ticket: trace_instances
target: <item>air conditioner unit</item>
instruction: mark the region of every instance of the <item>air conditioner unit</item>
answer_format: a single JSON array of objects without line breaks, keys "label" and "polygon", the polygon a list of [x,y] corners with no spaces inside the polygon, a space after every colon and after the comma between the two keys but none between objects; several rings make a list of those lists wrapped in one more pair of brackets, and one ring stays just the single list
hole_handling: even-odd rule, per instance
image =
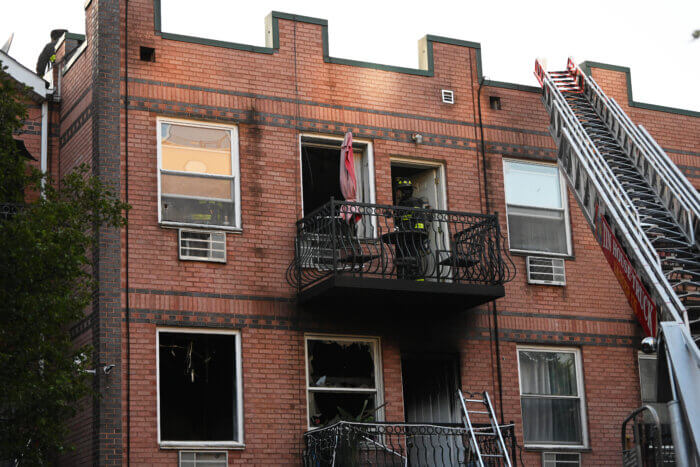
[{"label": "air conditioner unit", "polygon": [[577,467],[581,465],[580,453],[550,452],[542,452],[542,467]]},{"label": "air conditioner unit", "polygon": [[227,452],[225,451],[179,451],[179,467],[225,467],[228,465]]},{"label": "air conditioner unit", "polygon": [[223,232],[179,229],[179,258],[183,260],[206,261],[226,263],[226,234]]},{"label": "air conditioner unit", "polygon": [[544,257],[526,256],[527,281],[531,284],[566,286],[565,267],[563,259]]},{"label": "air conditioner unit", "polygon": [[454,91],[450,90],[443,89],[442,91],[441,89],[442,98],[442,102],[445,103],[450,104],[454,104],[455,101],[454,96]]}]

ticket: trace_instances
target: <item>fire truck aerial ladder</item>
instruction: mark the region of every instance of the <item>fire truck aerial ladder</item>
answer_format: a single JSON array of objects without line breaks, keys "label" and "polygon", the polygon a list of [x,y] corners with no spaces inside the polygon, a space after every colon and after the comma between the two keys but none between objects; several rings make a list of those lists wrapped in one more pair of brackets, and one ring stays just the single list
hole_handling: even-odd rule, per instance
[{"label": "fire truck aerial ladder", "polygon": [[700,465],[700,293],[700,198],[697,191],[644,128],[634,124],[614,100],[606,96],[594,80],[569,59],[565,70],[548,72],[538,59],[535,63],[535,74],[543,90],[542,100],[550,117],[550,132],[558,147],[558,164],[565,177],[647,336],[643,342],[643,350],[658,352],[659,401],[667,402],[672,436],[677,465]]}]

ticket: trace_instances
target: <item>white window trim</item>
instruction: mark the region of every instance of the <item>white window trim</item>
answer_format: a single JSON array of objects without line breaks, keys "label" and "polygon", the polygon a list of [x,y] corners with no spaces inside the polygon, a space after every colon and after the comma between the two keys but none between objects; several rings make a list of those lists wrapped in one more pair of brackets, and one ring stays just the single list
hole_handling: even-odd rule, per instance
[{"label": "white window trim", "polygon": [[[213,230],[224,230],[236,232],[242,231],[241,216],[242,211],[240,189],[240,168],[238,127],[233,125],[172,118],[157,117],[156,121],[157,171],[157,201],[158,223],[164,227],[186,227]],[[235,226],[225,226],[180,222],[166,221],[162,220],[161,185],[162,157],[162,146],[161,142],[162,136],[162,123],[166,123],[205,128],[225,129],[231,131],[231,163],[234,186]],[[208,174],[198,174],[197,177],[222,178],[229,178],[231,177]],[[174,197],[193,199],[208,199],[216,201],[221,199],[201,197],[179,196],[175,195]],[[169,171],[174,174],[193,175],[189,172]]]},{"label": "white window trim", "polygon": [[[156,332],[156,362],[157,396],[156,400],[157,416],[157,437],[160,448],[167,449],[217,448],[245,449],[244,434],[242,367],[241,342],[241,334],[239,330],[211,329],[168,327],[157,327]],[[179,333],[236,335],[235,339],[236,391],[237,423],[238,431],[237,436],[240,441],[162,441],[161,436],[160,399],[160,343],[160,333]]]},{"label": "white window trim", "polygon": [[[555,396],[562,398],[576,398],[580,399],[581,428],[582,436],[582,444],[566,444],[554,443],[546,444],[528,443],[524,441],[524,447],[529,448],[546,449],[554,451],[561,451],[581,449],[586,449],[589,444],[586,407],[587,407],[584,387],[583,372],[583,365],[581,352],[580,348],[564,347],[540,346],[519,345],[516,348],[516,355],[518,367],[519,398],[522,400],[522,387],[520,361],[519,355],[521,351],[531,351],[555,353],[573,353],[575,360],[578,396]],[[522,402],[520,403],[522,419]]]},{"label": "white window trim", "polygon": [[[311,133],[300,133],[298,138],[299,170],[299,184],[301,208],[301,217],[304,218],[303,193],[303,169],[302,148],[305,143],[302,141],[305,137],[319,140],[319,142],[325,140],[332,144],[340,142],[342,144],[344,137],[323,134]],[[370,200],[365,202],[369,204],[375,204],[376,200],[374,158],[373,145],[372,141],[362,138],[355,138],[353,134],[353,143],[367,146],[365,150],[368,166],[368,179],[370,194]]]},{"label": "white window trim", "polygon": [[[359,393],[376,393],[375,401],[378,407],[384,404],[383,370],[382,365],[381,341],[380,337],[370,336],[338,335],[336,334],[304,334],[304,372],[306,399],[306,412],[307,430],[321,429],[323,427],[313,427],[310,423],[310,392],[331,392],[336,393],[343,392],[350,393],[354,392]],[[308,340],[323,340],[353,342],[366,342],[374,344],[373,354],[375,370],[375,381],[376,387],[374,390],[361,388],[313,388],[309,386],[308,349]],[[376,415],[377,420],[384,420],[385,411],[383,407],[377,411]]]},{"label": "white window trim", "polygon": [[[511,162],[554,167],[559,168],[557,164],[537,162],[519,159],[503,158],[503,179],[504,197],[506,212],[506,218],[508,234],[508,245],[511,252],[533,255],[559,257],[570,257],[572,254],[572,237],[568,198],[568,186],[562,172],[558,169],[560,189],[561,201],[564,213],[564,220],[566,231],[567,249],[567,253],[557,253],[535,250],[527,250],[511,248],[510,243],[510,228],[509,221],[508,202],[505,195],[506,187],[506,176],[505,174],[506,164]],[[537,209],[539,208],[528,206],[519,206],[524,208]],[[519,205],[513,203],[514,207]]]}]

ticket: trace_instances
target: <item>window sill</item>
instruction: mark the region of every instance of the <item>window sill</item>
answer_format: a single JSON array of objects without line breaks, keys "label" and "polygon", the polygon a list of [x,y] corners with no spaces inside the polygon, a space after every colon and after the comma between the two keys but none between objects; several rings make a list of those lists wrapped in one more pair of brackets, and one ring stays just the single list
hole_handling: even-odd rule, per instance
[{"label": "window sill", "polygon": [[172,441],[174,442],[161,441],[159,444],[160,449],[196,450],[244,450],[246,446],[245,443],[229,442],[182,442]]},{"label": "window sill", "polygon": [[529,256],[535,256],[548,257],[567,260],[575,260],[575,256],[572,254],[561,254],[546,252],[527,251],[521,250],[514,250],[510,249],[509,253],[514,256],[520,256],[524,257]]},{"label": "window sill", "polygon": [[210,230],[218,230],[225,231],[228,233],[238,234],[242,234],[243,232],[242,228],[238,227],[227,226],[207,225],[202,224],[182,223],[161,221],[158,225],[162,228],[174,229],[183,228],[193,229]]},{"label": "window sill", "polygon": [[526,451],[535,452],[565,452],[563,451],[572,452],[590,452],[593,450],[591,448],[586,446],[580,445],[564,445],[555,444],[551,445],[524,445],[523,449]]}]

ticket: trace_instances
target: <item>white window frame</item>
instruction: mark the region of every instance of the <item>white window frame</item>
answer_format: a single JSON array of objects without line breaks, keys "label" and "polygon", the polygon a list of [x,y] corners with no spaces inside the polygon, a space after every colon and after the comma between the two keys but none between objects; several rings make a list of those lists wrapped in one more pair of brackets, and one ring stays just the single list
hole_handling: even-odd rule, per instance
[{"label": "white window frame", "polygon": [[[587,424],[586,407],[587,407],[584,387],[582,357],[580,348],[564,347],[541,346],[519,345],[516,348],[516,355],[518,367],[518,377],[520,398],[521,418],[523,417],[522,412],[522,386],[520,360],[519,356],[521,351],[530,351],[554,353],[573,353],[576,368],[577,388],[578,396],[545,396],[547,397],[567,399],[580,399],[580,405],[582,444],[547,443],[543,444],[531,443],[524,442],[524,446],[528,448],[540,448],[555,451],[563,451],[587,448],[589,444]],[[527,395],[524,397],[536,398],[540,396],[533,396]]]},{"label": "white window frame", "polygon": [[[158,223],[164,227],[187,227],[213,230],[242,231],[241,220],[240,171],[238,126],[234,125],[161,117],[157,117],[156,121],[157,171],[157,198]],[[235,210],[235,224],[231,226],[226,226],[169,221],[163,221],[162,216],[161,188],[162,162],[162,123],[204,128],[221,129],[231,131],[231,166],[232,170],[231,177],[234,183],[233,194],[233,199]],[[168,170],[167,173],[175,175],[191,175],[193,173]],[[221,179],[226,177],[203,174],[197,176]],[[204,197],[195,199],[208,199]]]},{"label": "white window frame", "polygon": [[[157,437],[160,448],[167,449],[175,449],[218,448],[241,449],[245,448],[244,431],[242,369],[241,340],[241,334],[239,330],[168,327],[157,327],[156,332],[156,368],[157,390],[156,406],[157,410]],[[236,388],[236,403],[237,411],[236,416],[238,441],[165,441],[161,439],[160,396],[160,333],[195,334],[208,334],[235,335],[235,352],[236,378],[235,382]]]},{"label": "white window frame", "polygon": [[[310,422],[310,392],[349,393],[360,393],[367,394],[376,393],[375,398],[375,402],[378,407],[384,405],[383,375],[383,371],[381,359],[381,340],[379,337],[365,336],[339,335],[333,334],[304,334],[304,370],[305,368],[304,377],[305,381],[307,409],[306,410],[306,422],[309,431],[323,428],[312,426]],[[375,389],[371,390],[360,388],[336,388],[314,387],[309,386],[308,343],[311,340],[322,340],[342,342],[363,342],[372,344],[374,348],[373,353],[375,377]],[[376,418],[379,422],[384,420],[384,409],[383,407],[376,412]]]},{"label": "white window frame", "polygon": [[[313,145],[313,143],[304,142],[302,138],[313,138],[322,144],[324,139],[331,145],[342,144],[344,137],[333,136],[331,135],[311,133],[300,133],[298,138],[299,158],[299,186],[302,217],[305,216],[303,197],[303,148],[304,144],[309,144]],[[376,200],[375,179],[374,156],[372,141],[362,138],[355,138],[353,135],[353,144],[360,144],[366,147],[365,151],[368,167],[368,181],[369,187],[370,199],[363,202],[370,204],[375,204]]]},{"label": "white window frame", "polygon": [[[565,179],[557,164],[530,161],[521,159],[503,158],[503,176],[504,198],[506,210],[506,219],[507,225],[509,250],[512,252],[539,256],[570,257],[572,254],[572,240],[570,219],[568,197],[568,187]],[[556,167],[558,170],[561,200],[562,208],[564,212],[564,222],[566,231],[567,253],[558,253],[543,251],[518,249],[510,247],[510,231],[508,201],[506,198],[506,165],[511,162],[543,166]],[[516,206],[531,209],[538,209],[535,207],[513,204]]]}]

